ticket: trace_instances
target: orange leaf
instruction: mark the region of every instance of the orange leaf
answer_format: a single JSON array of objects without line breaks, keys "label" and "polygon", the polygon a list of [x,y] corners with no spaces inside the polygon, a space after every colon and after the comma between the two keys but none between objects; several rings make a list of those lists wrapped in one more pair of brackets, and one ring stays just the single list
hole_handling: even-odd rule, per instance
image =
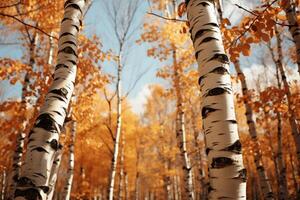
[{"label": "orange leaf", "polygon": [[183,2],[179,4],[178,9],[178,16],[180,17],[184,16],[183,15],[186,11],[186,4]]}]

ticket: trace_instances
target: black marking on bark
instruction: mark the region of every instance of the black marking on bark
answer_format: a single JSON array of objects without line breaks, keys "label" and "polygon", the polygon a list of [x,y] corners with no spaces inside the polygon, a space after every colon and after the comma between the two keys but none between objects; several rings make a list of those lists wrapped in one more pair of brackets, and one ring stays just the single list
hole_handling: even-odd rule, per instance
[{"label": "black marking on bark", "polygon": [[208,193],[213,192],[211,191],[216,190],[210,186],[212,185],[209,185],[208,188]]},{"label": "black marking on bark", "polygon": [[35,186],[31,180],[29,178],[25,177],[20,177],[17,183],[17,185],[22,187],[26,185],[29,186]]},{"label": "black marking on bark", "polygon": [[218,38],[212,37],[207,37],[201,41],[200,44],[200,45],[204,43],[209,42],[213,40],[220,40]]},{"label": "black marking on bark", "polygon": [[195,35],[194,40],[195,41],[199,38],[203,36],[205,32],[213,31],[210,29],[201,29],[197,31]]},{"label": "black marking on bark", "polygon": [[219,109],[216,109],[208,107],[203,107],[202,110],[202,118],[205,119],[209,114],[218,110]]},{"label": "black marking on bark", "polygon": [[202,81],[205,77],[205,75],[200,77],[199,76],[198,83],[200,85]]},{"label": "black marking on bark", "polygon": [[38,147],[34,148],[30,151],[35,151],[35,150],[39,152],[44,152],[48,153],[49,152],[45,150],[45,149],[41,147]]},{"label": "black marking on bark", "polygon": [[240,179],[244,182],[248,181],[247,180],[247,171],[245,168],[241,170],[240,169],[239,174],[235,179]]},{"label": "black marking on bark", "polygon": [[209,91],[205,96],[207,97],[210,96],[214,96],[221,95],[225,93],[231,94],[229,93],[231,92],[229,92],[223,88],[219,87],[215,87],[217,88],[214,88],[210,90]]},{"label": "black marking on bark", "polygon": [[207,148],[206,148],[206,155],[210,154],[208,153],[213,149]]},{"label": "black marking on bark", "polygon": [[22,197],[26,199],[27,200],[41,200],[41,196],[40,196],[38,191],[35,189],[30,188],[32,189],[22,190],[16,189],[14,196],[15,198],[18,197]]},{"label": "black marking on bark", "polygon": [[74,4],[72,0],[67,0],[64,5],[64,8],[67,9],[68,7],[72,7],[76,9],[78,9],[82,14],[82,11],[80,7],[76,4]]},{"label": "black marking on bark", "polygon": [[224,75],[229,74],[228,70],[224,67],[220,66],[221,67],[218,67],[214,69],[210,72],[209,73],[221,74]]},{"label": "black marking on bark", "polygon": [[40,186],[40,187],[43,191],[44,193],[48,193],[49,189],[49,187],[47,186]]},{"label": "black marking on bark", "polygon": [[209,6],[210,5],[206,2],[201,2],[195,6],[202,5],[204,7]]},{"label": "black marking on bark", "polygon": [[61,68],[70,68],[66,65],[62,64],[58,64],[57,66],[56,64],[55,70],[57,70]]},{"label": "black marking on bark", "polygon": [[78,57],[76,53],[71,47],[68,46],[66,47],[59,51],[60,52],[58,53],[63,52],[67,54],[72,54],[76,56],[77,57]]},{"label": "black marking on bark", "polygon": [[200,53],[202,50],[200,50],[196,52],[195,55],[195,56],[197,60]]},{"label": "black marking on bark", "polygon": [[57,140],[56,139],[52,139],[54,140],[51,140],[50,144],[51,148],[53,148],[56,152],[59,148],[59,144]]},{"label": "black marking on bark", "polygon": [[233,124],[237,124],[237,121],[235,120],[227,120],[229,123]]},{"label": "black marking on bark", "polygon": [[53,93],[63,97],[66,98],[67,98],[68,91],[64,88],[59,88],[61,89],[55,89],[50,91],[49,93]]},{"label": "black marking on bark", "polygon": [[239,154],[241,153],[242,147],[240,140],[238,140],[231,145],[223,149],[225,151],[229,151]]},{"label": "black marking on bark", "polygon": [[234,162],[231,158],[223,157],[216,157],[218,158],[213,158],[211,166],[213,168],[218,169],[230,166],[231,164],[232,166]]},{"label": "black marking on bark", "polygon": [[229,64],[229,60],[227,55],[226,54],[216,53],[213,57],[209,59],[209,61],[216,60],[220,62],[225,64]]},{"label": "black marking on bark", "polygon": [[70,35],[74,37],[74,35],[72,33],[66,32],[60,35],[60,39],[61,38],[64,36],[69,36]]},{"label": "black marking on bark", "polygon": [[37,127],[42,128],[48,131],[57,132],[58,132],[58,131],[55,125],[56,123],[50,116],[49,114],[45,113],[43,114],[41,114],[37,119],[38,123],[34,126]]},{"label": "black marking on bark", "polygon": [[216,23],[209,23],[202,25],[205,26],[212,26],[218,28],[219,28],[219,25]]}]

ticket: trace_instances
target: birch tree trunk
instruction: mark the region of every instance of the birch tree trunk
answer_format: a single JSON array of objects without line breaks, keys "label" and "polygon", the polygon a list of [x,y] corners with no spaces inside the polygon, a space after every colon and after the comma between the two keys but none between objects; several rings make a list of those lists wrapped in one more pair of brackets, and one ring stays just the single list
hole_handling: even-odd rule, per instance
[{"label": "birch tree trunk", "polygon": [[186,0],[187,8],[187,15],[190,26],[191,37],[193,41],[195,50],[195,54],[199,67],[200,78],[199,82],[202,93],[202,111],[203,125],[207,149],[210,182],[209,193],[209,199],[246,199],[246,170],[243,165],[243,161],[241,151],[241,143],[239,139],[234,108],[233,94],[229,72],[229,60],[225,53],[215,11],[213,2],[206,0]]},{"label": "birch tree trunk", "polygon": [[198,133],[196,125],[196,120],[195,122],[196,116],[194,110],[193,112],[193,107],[191,107],[192,117],[191,121],[192,121],[194,141],[195,148],[199,150],[196,153],[196,158],[198,166],[199,182],[200,182],[201,190],[199,197],[201,199],[207,199],[207,195],[208,187],[207,189],[208,184],[206,180],[204,167],[202,163],[202,150],[199,145],[198,140]]},{"label": "birch tree trunk", "polygon": [[60,166],[62,155],[62,144],[61,146],[60,144],[59,149],[55,154],[55,155],[51,171],[50,179],[49,184],[49,193],[47,198],[48,200],[52,200],[54,196],[55,188],[57,180],[59,168]]},{"label": "birch tree trunk", "polygon": [[291,0],[287,0],[283,2],[285,3],[284,8],[289,25],[289,30],[293,38],[295,45],[296,49],[297,61],[299,75],[300,73],[300,25],[298,20],[297,19],[296,2]]},{"label": "birch tree trunk", "polygon": [[5,169],[2,173],[2,177],[1,175],[2,180],[0,181],[2,181],[1,184],[1,200],[5,200],[5,196],[6,186],[6,178],[7,180],[6,176],[6,172]]},{"label": "birch tree trunk", "polygon": [[289,85],[289,83],[288,83],[285,71],[282,61],[283,60],[282,47],[281,45],[282,41],[280,37],[280,35],[277,29],[277,27],[275,30],[277,41],[278,58],[276,64],[279,69],[281,76],[281,77],[286,94],[288,105],[288,109],[290,114],[289,116],[289,120],[292,131],[292,134],[296,144],[297,154],[298,160],[300,160],[300,134],[298,125],[296,120],[296,116],[294,111],[291,107],[293,104],[292,99],[291,101],[292,96]]},{"label": "birch tree trunk", "polygon": [[114,194],[114,190],[115,178],[117,166],[119,149],[119,145],[121,133],[121,128],[122,120],[121,116],[122,112],[122,105],[121,86],[121,76],[122,72],[121,59],[121,55],[122,45],[120,45],[120,53],[118,57],[118,64],[117,83],[116,87],[117,93],[117,123],[114,147],[114,152],[112,160],[111,169],[110,181],[109,188],[109,200],[113,200]]},{"label": "birch tree trunk", "polygon": [[245,76],[240,67],[239,61],[235,61],[237,62],[234,62],[234,66],[240,81],[241,81],[243,100],[246,109],[245,113],[250,136],[254,143],[255,147],[254,161],[255,163],[256,169],[258,173],[260,185],[265,199],[272,199],[274,198],[274,194],[271,187],[270,182],[267,175],[262,162],[262,157],[257,136],[257,132],[252,109],[249,103],[247,98],[249,98],[248,93],[248,88]]},{"label": "birch tree trunk", "polygon": [[187,150],[186,134],[185,127],[185,116],[181,91],[182,89],[181,87],[179,71],[182,71],[179,67],[177,63],[176,51],[174,47],[173,53],[173,57],[174,77],[174,84],[176,92],[177,100],[177,114],[176,131],[176,135],[181,153],[181,155],[183,159],[184,167],[183,167],[185,175],[185,189],[189,200],[194,200],[195,198],[194,190],[193,185],[193,177],[192,168],[189,156]]},{"label": "birch tree trunk", "polygon": [[123,173],[125,174],[125,200],[129,200],[130,199],[129,190],[128,180],[128,176],[127,172]]},{"label": "birch tree trunk", "polygon": [[[285,163],[282,156],[283,139],[282,136],[282,117],[280,112],[278,111],[276,112],[277,122],[277,138],[278,146],[277,151],[276,162],[278,167],[277,170],[279,175],[278,188],[279,192],[278,198],[279,196],[279,200],[288,199],[288,192],[286,176],[286,170]],[[279,71],[279,69],[276,65],[276,72],[277,86],[280,90],[281,89],[281,85]],[[276,63],[276,61],[274,53],[272,53],[272,58],[275,63]]]},{"label": "birch tree trunk", "polygon": [[81,23],[82,13],[84,12],[86,0],[68,0],[65,4],[65,11],[61,26],[61,31],[58,44],[59,44],[59,48],[56,68],[54,74],[54,80],[45,99],[45,102],[35,123],[33,128],[30,133],[25,162],[22,168],[22,176],[19,180],[15,194],[15,199],[21,200],[25,199],[46,199],[49,188],[49,182],[50,174],[55,153],[59,148],[59,135],[65,119],[66,113],[72,94],[76,75],[77,49],[77,38]]},{"label": "birch tree trunk", "polygon": [[[14,153],[13,160],[12,172],[11,172],[9,189],[8,191],[9,199],[12,199],[15,191],[16,184],[20,176],[21,167],[24,148],[24,143],[26,135],[25,132],[26,132],[27,122],[26,115],[28,100],[27,94],[29,89],[30,82],[30,78],[28,72],[26,72],[22,89],[21,107],[20,112],[24,115],[21,117],[21,121],[20,123],[22,124],[21,129],[17,136],[16,148]],[[29,61],[28,65],[32,70],[35,64],[35,53],[38,37],[39,36],[35,33],[32,39],[30,39],[29,50]]]},{"label": "birch tree trunk", "polygon": [[124,175],[124,155],[125,139],[124,134],[122,134],[122,143],[121,148],[120,163],[120,173],[119,188],[119,194],[118,199],[121,200],[123,199],[123,191]]},{"label": "birch tree trunk", "polygon": [[69,200],[71,195],[72,184],[73,180],[74,172],[74,166],[75,162],[74,149],[75,139],[76,133],[77,123],[74,119],[70,122],[72,123],[71,136],[71,142],[69,146],[69,167],[67,172],[66,181],[62,194],[62,200]]}]

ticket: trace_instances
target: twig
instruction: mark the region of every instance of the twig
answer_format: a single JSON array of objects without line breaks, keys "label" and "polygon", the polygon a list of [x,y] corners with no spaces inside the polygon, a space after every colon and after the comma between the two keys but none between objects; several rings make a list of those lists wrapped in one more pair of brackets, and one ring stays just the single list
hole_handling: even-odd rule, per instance
[{"label": "twig", "polygon": [[21,4],[21,0],[19,0],[19,1],[13,4],[5,6],[0,6],[0,9],[11,7]]},{"label": "twig", "polygon": [[165,20],[174,21],[183,22],[187,22],[187,20],[183,20],[174,18],[168,18],[154,13],[148,12],[147,13],[147,14],[155,16],[161,18]]},{"label": "twig", "polygon": [[4,14],[5,13],[0,13],[1,16],[8,17],[13,19],[28,27],[35,29],[41,32],[51,38],[53,38],[57,40],[58,40],[58,38],[54,36],[52,36],[45,31],[37,27],[27,23],[12,15]]},{"label": "twig", "polygon": [[[239,40],[240,40],[240,38],[244,36],[252,27],[256,21],[260,18],[260,15],[257,15],[251,23],[247,29],[246,27],[246,30],[237,38],[231,43],[231,47],[232,46]],[[268,8],[270,8],[274,3],[278,1],[279,0],[273,0],[262,12],[262,14],[266,12]]]},{"label": "twig", "polygon": [[[244,7],[240,6],[242,5],[234,4],[235,5],[239,8],[257,17],[259,17],[259,15],[255,13],[254,12],[249,10]],[[280,23],[274,20],[272,20],[275,24],[283,26],[288,26],[288,27],[291,25]]]}]

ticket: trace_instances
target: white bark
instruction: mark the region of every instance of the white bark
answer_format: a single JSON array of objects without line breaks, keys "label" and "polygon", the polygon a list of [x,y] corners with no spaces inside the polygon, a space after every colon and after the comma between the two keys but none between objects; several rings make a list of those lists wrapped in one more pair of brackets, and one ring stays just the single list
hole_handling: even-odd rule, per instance
[{"label": "white bark", "polygon": [[[50,65],[54,64],[53,63],[54,46],[53,37],[50,37],[49,40],[49,47],[48,62],[46,62]],[[50,36],[53,36],[54,35],[52,31],[50,34]]]},{"label": "white bark", "polygon": [[182,71],[179,67],[177,63],[176,51],[174,48],[173,53],[174,81],[174,85],[176,90],[177,102],[177,116],[176,131],[176,135],[181,153],[181,155],[183,159],[184,167],[183,167],[185,175],[185,187],[187,196],[189,200],[194,200],[195,198],[193,182],[193,173],[189,155],[188,156],[187,147],[186,137],[185,124],[185,116],[183,104],[182,93],[181,83],[180,76],[179,72]]},{"label": "white bark", "polygon": [[6,172],[5,169],[2,173],[1,179],[2,177],[1,190],[1,200],[5,200],[5,196],[6,186]]},{"label": "white bark", "polygon": [[49,189],[49,182],[50,174],[55,153],[58,149],[59,144],[58,142],[60,133],[65,119],[66,113],[72,94],[76,75],[77,49],[77,38],[81,23],[82,13],[84,10],[85,0],[70,0],[65,3],[65,11],[61,26],[61,31],[58,44],[59,48],[56,68],[54,74],[54,80],[47,95],[46,94],[45,102],[35,123],[33,128],[30,133],[25,162],[22,168],[22,176],[19,180],[15,196],[16,199],[34,199],[39,198],[45,200]]},{"label": "white bark", "polygon": [[187,15],[190,25],[191,35],[194,45],[196,57],[199,67],[200,78],[199,82],[202,93],[202,111],[203,125],[207,149],[209,170],[210,185],[209,190],[209,199],[246,199],[246,170],[243,165],[243,161],[241,151],[241,145],[238,134],[237,125],[234,108],[233,94],[229,72],[228,59],[225,53],[215,11],[214,4],[208,0],[191,0],[187,1]]},{"label": "white bark", "polygon": [[120,174],[119,178],[120,176],[119,185],[119,194],[118,199],[121,200],[123,199],[123,194],[124,172],[124,155],[125,141],[125,137],[123,133],[122,135],[122,144],[121,148],[120,163]]},{"label": "white bark", "polygon": [[[118,158],[119,149],[119,145],[121,133],[122,117],[121,119],[122,109],[122,105],[121,86],[121,77],[122,71],[121,60],[121,56],[119,53],[118,64],[117,83],[117,123],[114,147],[114,152],[112,160],[111,171],[109,189],[109,200],[113,200],[114,194],[115,177],[116,173]],[[122,46],[119,48],[122,49]]]},{"label": "white bark", "polygon": [[287,0],[285,1],[286,5],[284,9],[286,14],[289,25],[289,30],[293,38],[295,44],[296,50],[297,59],[298,71],[300,75],[300,25],[298,20],[297,19],[296,2],[291,0]]},{"label": "white bark", "polygon": [[55,188],[57,180],[59,168],[60,166],[62,155],[62,146],[60,145],[59,149],[55,154],[55,155],[51,171],[50,179],[49,184],[49,193],[47,198],[48,200],[52,200],[54,196]]},{"label": "white bark", "polygon": [[75,138],[76,134],[77,122],[74,120],[72,120],[71,123],[72,123],[71,138],[71,142],[69,146],[69,167],[67,172],[66,181],[62,194],[62,200],[69,200],[71,195],[72,183],[73,182],[75,158],[74,154],[74,150]]}]

